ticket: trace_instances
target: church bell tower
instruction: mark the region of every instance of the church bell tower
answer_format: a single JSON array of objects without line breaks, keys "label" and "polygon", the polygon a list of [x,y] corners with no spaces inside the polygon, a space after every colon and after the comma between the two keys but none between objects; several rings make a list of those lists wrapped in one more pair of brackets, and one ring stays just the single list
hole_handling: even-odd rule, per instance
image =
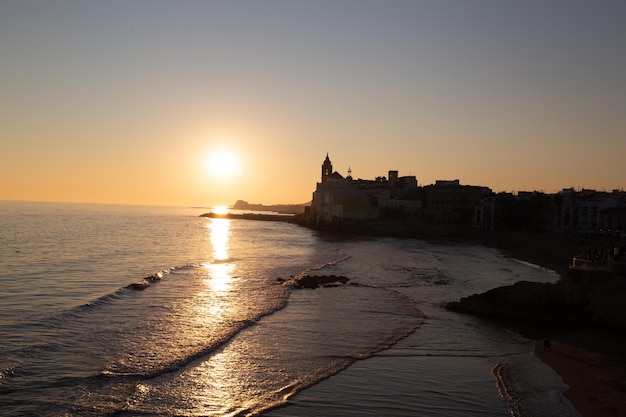
[{"label": "church bell tower", "polygon": [[321,182],[326,182],[327,180],[333,172],[332,168],[332,164],[327,153],[326,157],[322,165],[322,171]]}]

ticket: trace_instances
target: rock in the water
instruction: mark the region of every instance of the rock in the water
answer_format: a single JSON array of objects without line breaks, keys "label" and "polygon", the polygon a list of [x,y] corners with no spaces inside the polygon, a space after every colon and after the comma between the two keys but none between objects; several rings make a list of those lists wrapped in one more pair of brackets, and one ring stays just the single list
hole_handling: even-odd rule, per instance
[{"label": "rock in the water", "polygon": [[512,285],[495,288],[482,294],[477,294],[463,298],[458,302],[448,303],[447,308],[452,310],[476,314],[488,315],[503,318],[510,318],[557,322],[564,321],[580,321],[584,318],[585,308],[587,303],[581,288],[577,286],[563,286],[555,284],[521,281]]},{"label": "rock in the water", "polygon": [[349,280],[346,276],[326,275],[322,275],[318,276],[304,275],[296,280],[293,287],[298,289],[307,288],[314,289],[320,286],[327,286],[327,285],[339,282],[343,284],[347,283]]},{"label": "rock in the water", "polygon": [[616,330],[626,330],[626,311],[623,307],[626,300],[626,281],[623,276],[608,280],[582,283],[565,281],[554,284],[521,281],[514,284],[493,289],[481,294],[475,294],[447,304],[445,308],[456,311],[480,315],[485,315],[499,318],[528,320],[536,322],[568,324],[588,324],[598,327]]}]

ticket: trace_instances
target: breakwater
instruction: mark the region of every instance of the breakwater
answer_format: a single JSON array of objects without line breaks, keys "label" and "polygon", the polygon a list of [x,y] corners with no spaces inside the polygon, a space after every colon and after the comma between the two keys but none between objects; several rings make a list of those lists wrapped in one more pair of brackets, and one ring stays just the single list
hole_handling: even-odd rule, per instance
[{"label": "breakwater", "polygon": [[261,221],[270,221],[279,222],[296,223],[296,217],[291,215],[273,214],[245,213],[239,214],[231,213],[221,214],[210,212],[200,215],[200,217],[218,218],[233,219],[250,220]]}]

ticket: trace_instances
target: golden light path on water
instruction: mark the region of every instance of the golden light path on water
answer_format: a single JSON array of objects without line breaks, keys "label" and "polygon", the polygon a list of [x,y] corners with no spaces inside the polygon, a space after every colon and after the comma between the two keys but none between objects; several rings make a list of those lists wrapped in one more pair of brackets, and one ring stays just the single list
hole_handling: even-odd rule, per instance
[{"label": "golden light path on water", "polygon": [[[289,293],[289,312],[282,310],[289,290],[283,285],[269,285],[265,276],[236,261],[243,251],[231,256],[230,250],[241,250],[241,243],[234,240],[240,235],[237,222],[226,219],[211,219],[206,222],[207,248],[212,260],[203,266],[190,282],[199,287],[194,297],[175,307],[181,314],[169,333],[178,335],[172,344],[178,343],[185,355],[195,354],[193,345],[210,347],[177,374],[144,382],[136,389],[141,401],[133,402],[128,411],[152,415],[218,416],[255,415],[266,409],[281,405],[296,392],[340,371],[357,359],[364,358],[390,345],[407,332],[415,328],[421,317],[411,300],[395,291],[369,286],[350,286]],[[372,299],[380,303],[372,315]]]},{"label": "golden light path on water", "polygon": [[[227,311],[238,306],[237,302],[231,299],[230,291],[234,279],[233,274],[235,265],[229,261],[229,243],[231,220],[225,219],[213,219],[207,225],[210,235],[210,240],[212,248],[212,261],[204,265],[208,273],[203,282],[204,290],[198,299],[205,300],[205,305],[199,305],[196,312],[198,321],[202,322],[226,315],[237,315],[234,311]],[[240,363],[236,358],[229,358],[225,360],[224,355],[229,355],[233,353],[221,352],[203,364],[211,369],[209,373],[203,373],[204,380],[198,384],[204,388],[193,390],[193,395],[186,399],[196,404],[194,408],[210,415],[227,415],[242,406],[236,402],[242,396],[232,391],[248,385],[243,381],[239,379],[227,364]]]},{"label": "golden light path on water", "polygon": [[203,281],[203,290],[198,296],[198,302],[195,313],[197,318],[198,323],[203,323],[213,318],[220,317],[230,312],[224,311],[231,307],[236,305],[229,300],[229,293],[232,285],[234,265],[228,262],[229,257],[228,252],[229,246],[230,224],[231,221],[227,219],[213,219],[206,226],[210,234],[210,240],[212,248],[212,261],[204,264],[207,274]]},{"label": "golden light path on water", "polygon": [[210,232],[210,240],[213,250],[213,261],[224,261],[228,259],[229,240],[230,232],[230,225],[231,221],[228,219],[213,219],[207,226]]},{"label": "golden light path on water", "polygon": [[[264,345],[263,341],[253,339],[252,343],[236,344],[236,348],[219,349],[209,359],[188,370],[177,380],[173,381],[183,409],[192,410],[192,415],[223,416],[245,414],[254,410],[261,404],[271,403],[291,392],[291,386],[281,387],[285,380],[282,368],[274,369],[262,365],[266,361],[275,362],[277,358],[265,357],[269,354],[258,348]],[[246,317],[246,310],[255,307],[238,299],[233,299],[237,292],[238,278],[233,276],[236,269],[235,263],[229,261],[229,239],[231,231],[231,219],[212,219],[206,226],[210,236],[210,241],[212,248],[212,261],[204,264],[207,274],[202,282],[203,288],[189,313],[196,315],[197,328],[206,330],[206,324],[227,317],[234,318],[239,316]],[[264,392],[268,388],[266,384],[257,384],[261,380],[276,381],[276,385],[270,384],[270,393]]]}]

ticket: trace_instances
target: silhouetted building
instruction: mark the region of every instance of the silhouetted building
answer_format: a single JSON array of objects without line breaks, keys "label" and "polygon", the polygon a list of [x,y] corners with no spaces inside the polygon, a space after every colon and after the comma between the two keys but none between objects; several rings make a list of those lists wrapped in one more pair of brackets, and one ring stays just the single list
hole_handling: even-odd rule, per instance
[{"label": "silhouetted building", "polygon": [[312,200],[312,214],[316,223],[347,219],[366,220],[376,220],[382,218],[416,217],[417,210],[421,209],[421,202],[410,198],[417,198],[417,179],[413,176],[398,177],[398,171],[389,171],[389,180],[383,176],[373,180],[353,179],[351,169],[347,170],[349,175],[345,178],[338,173],[332,171],[332,165],[328,153],[322,165],[321,182],[318,182]]},{"label": "silhouetted building", "polygon": [[489,188],[480,186],[461,185],[459,179],[450,181],[446,180],[437,180],[435,184],[424,187],[424,206],[427,215],[431,221],[445,223],[452,223],[473,225],[475,220],[475,209],[484,197],[493,194]]},{"label": "silhouetted building", "polygon": [[366,192],[362,189],[356,188],[352,179],[345,178],[338,173],[332,171],[332,164],[327,153],[327,155],[322,165],[322,173],[321,182],[318,182],[312,198],[312,214],[316,223],[333,221],[339,219],[379,219],[379,212],[377,201],[372,199],[374,193]]},{"label": "silhouetted building", "polygon": [[604,209],[600,213],[602,221],[601,225],[603,231],[610,235],[617,236],[626,236],[626,207],[622,206],[623,207],[612,207]]},{"label": "silhouetted building", "polygon": [[561,202],[559,212],[559,232],[568,235],[591,235],[603,233],[603,226],[601,217],[601,213],[605,210],[612,207],[618,207],[623,193],[616,190],[610,193],[586,189],[579,191],[575,191],[572,187],[561,191]]},{"label": "silhouetted building", "polygon": [[326,182],[328,178],[332,175],[333,171],[333,169],[331,161],[330,161],[328,153],[327,153],[326,157],[322,165],[322,169],[321,182]]},{"label": "silhouetted building", "polygon": [[513,203],[514,197],[512,193],[499,193],[485,196],[479,201],[475,209],[475,216],[474,225],[478,228],[488,230],[505,230],[508,226],[508,214]]},{"label": "silhouetted building", "polygon": [[380,176],[372,180],[353,179],[350,167],[346,178],[334,170],[328,154],[322,164],[321,181],[317,183],[310,212],[311,218],[317,223],[347,219],[366,220],[389,220],[431,222],[473,225],[479,228],[491,230],[506,230],[564,234],[571,235],[626,238],[626,197],[623,190],[615,190],[611,193],[585,189],[578,191],[570,188],[554,194],[532,191],[494,194],[490,188],[481,186],[461,185],[459,180],[438,180],[433,184],[420,188],[415,176],[399,176],[397,170],[388,170],[388,177]]}]

